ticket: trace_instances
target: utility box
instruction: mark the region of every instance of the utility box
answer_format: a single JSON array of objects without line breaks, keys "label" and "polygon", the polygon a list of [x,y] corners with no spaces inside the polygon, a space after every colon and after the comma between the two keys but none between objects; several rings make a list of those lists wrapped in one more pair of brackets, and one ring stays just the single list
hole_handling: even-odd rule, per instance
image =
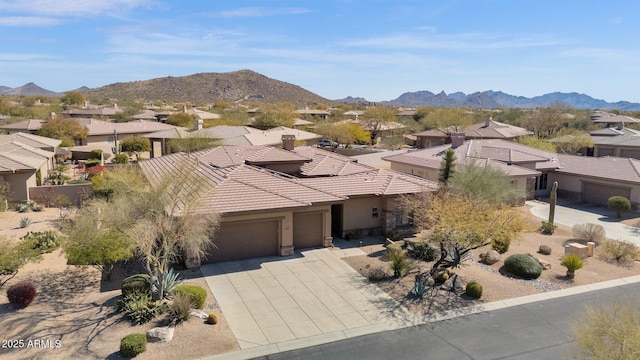
[{"label": "utility box", "polygon": [[576,255],[583,259],[587,257],[588,257],[588,247],[585,245],[577,243],[571,243],[565,246],[565,255],[569,255],[571,254]]}]

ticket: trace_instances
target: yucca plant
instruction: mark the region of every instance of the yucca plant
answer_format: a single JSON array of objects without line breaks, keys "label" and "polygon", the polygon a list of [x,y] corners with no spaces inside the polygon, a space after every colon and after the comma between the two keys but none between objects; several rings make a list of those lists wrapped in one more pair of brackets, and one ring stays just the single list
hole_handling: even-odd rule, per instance
[{"label": "yucca plant", "polygon": [[27,217],[24,217],[20,219],[20,226],[21,228],[25,228],[29,226],[31,222],[31,219]]},{"label": "yucca plant", "polygon": [[561,257],[561,265],[567,268],[566,276],[571,279],[575,277],[575,271],[583,267],[584,263],[582,259],[578,255],[571,254]]},{"label": "yucca plant", "polygon": [[398,278],[403,276],[408,273],[412,265],[410,261],[403,252],[399,251],[391,251],[388,255],[390,261],[393,269],[394,277]]}]

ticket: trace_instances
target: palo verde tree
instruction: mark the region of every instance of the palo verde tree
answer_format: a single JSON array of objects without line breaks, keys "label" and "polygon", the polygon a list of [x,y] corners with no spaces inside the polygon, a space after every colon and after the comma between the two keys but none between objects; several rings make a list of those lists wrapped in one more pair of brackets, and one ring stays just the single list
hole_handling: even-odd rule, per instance
[{"label": "palo verde tree", "polygon": [[89,131],[73,118],[60,118],[55,118],[47,120],[38,131],[38,135],[51,138],[62,140],[61,146],[74,146],[77,140],[86,139]]},{"label": "palo verde tree", "polygon": [[136,161],[139,157],[140,152],[147,152],[151,150],[150,140],[148,138],[137,136],[133,136],[135,137],[130,137],[123,140],[120,143],[121,150],[130,154],[133,153],[136,155]]},{"label": "palo verde tree", "polygon": [[269,104],[265,103],[260,106],[260,111],[252,125],[262,129],[271,128],[280,126],[291,127],[294,125],[296,116],[294,111],[295,109],[292,103],[287,103]]},{"label": "palo verde tree", "polygon": [[374,106],[367,109],[360,119],[360,122],[363,128],[369,131],[371,135],[371,139],[375,139],[378,137],[378,133],[386,126],[395,121],[396,121],[396,109],[391,107],[381,106]]},{"label": "palo verde tree", "polygon": [[338,123],[322,124],[316,128],[316,133],[323,135],[324,138],[334,141],[338,144],[347,147],[352,144],[357,143],[369,143],[371,139],[371,135],[369,131],[363,129],[359,124],[353,123],[346,123],[342,122]]},{"label": "palo verde tree", "polygon": [[37,261],[41,258],[39,250],[35,250],[30,247],[26,240],[23,240],[19,242],[14,242],[0,236],[0,287],[1,287],[18,273],[19,269],[28,262],[32,262]]},{"label": "palo verde tree", "polygon": [[86,99],[86,97],[82,93],[74,91],[69,91],[71,92],[67,92],[60,98],[60,102],[69,105],[81,105],[85,103]]},{"label": "palo verde tree", "polygon": [[219,139],[196,133],[188,133],[184,138],[179,138],[171,139],[169,144],[172,152],[186,152],[188,153],[208,149],[217,146],[219,143]]},{"label": "palo verde tree", "polygon": [[511,182],[511,178],[489,162],[483,159],[477,159],[467,158],[462,166],[457,167],[457,172],[453,175],[449,181],[449,185],[452,192],[458,194],[474,199],[478,199],[491,204],[497,205],[511,203],[516,199],[516,190],[515,185]]}]

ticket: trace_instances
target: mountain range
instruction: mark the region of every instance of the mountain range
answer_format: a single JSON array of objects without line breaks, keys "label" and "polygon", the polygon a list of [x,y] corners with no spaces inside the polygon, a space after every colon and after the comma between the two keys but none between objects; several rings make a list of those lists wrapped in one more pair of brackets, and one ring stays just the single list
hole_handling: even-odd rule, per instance
[{"label": "mountain range", "polygon": [[[83,87],[69,91],[83,92],[89,99],[98,98],[186,101],[206,101],[219,100],[232,101],[253,100],[272,103],[279,102],[289,102],[300,106],[334,102],[368,104],[373,103],[361,97],[350,97],[334,100],[330,100],[295,85],[267,77],[248,69],[225,73],[202,73],[179,77],[165,77],[139,81],[116,83],[93,89]],[[544,107],[559,103],[578,109],[590,109],[640,111],[640,104],[626,101],[610,102],[593,98],[588,95],[574,92],[568,93],[555,92],[529,98],[491,90],[469,94],[458,92],[447,94],[443,91],[437,94],[426,90],[411,92],[407,92],[392,100],[376,102],[381,105],[412,107],[430,106],[435,107],[508,108],[529,108]],[[44,89],[31,82],[20,87],[14,88],[0,86],[0,95],[15,96],[36,96],[59,97],[65,94]]]}]

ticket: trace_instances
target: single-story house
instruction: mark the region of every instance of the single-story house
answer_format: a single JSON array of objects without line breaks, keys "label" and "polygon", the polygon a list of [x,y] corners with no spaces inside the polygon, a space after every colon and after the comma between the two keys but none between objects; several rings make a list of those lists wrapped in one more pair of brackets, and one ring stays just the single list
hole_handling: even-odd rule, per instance
[{"label": "single-story house", "polygon": [[320,135],[306,131],[282,126],[272,128],[264,130],[255,128],[248,126],[235,126],[221,125],[194,131],[193,134],[220,139],[222,145],[251,145],[280,146],[282,143],[282,135],[288,135],[295,136],[296,141],[304,143],[307,145],[315,145],[321,137]]},{"label": "single-story house", "polygon": [[25,201],[29,199],[29,188],[34,187],[38,185],[37,179],[38,175],[45,178],[54,167],[54,158],[56,149],[62,141],[25,133],[15,133],[10,135],[0,135],[0,182],[6,182],[10,184],[11,195],[9,201]]},{"label": "single-story house", "polygon": [[383,160],[389,161],[391,169],[425,178],[434,181],[438,181],[443,156],[445,151],[450,148],[454,150],[459,167],[464,165],[467,160],[474,161],[476,165],[489,166],[501,171],[511,177],[516,187],[518,197],[523,200],[546,194],[549,190],[547,179],[549,171],[558,168],[557,154],[525,146],[511,141],[495,139],[477,139],[465,140],[463,134],[452,134],[452,143],[415,151],[384,157]]},{"label": "single-story house", "polygon": [[530,135],[533,133],[526,129],[512,125],[506,124],[500,122],[494,121],[489,117],[482,123],[478,123],[465,128],[461,131],[457,131],[455,128],[439,129],[434,129],[425,131],[418,133],[412,135],[416,137],[416,148],[427,148],[447,144],[451,142],[450,134],[460,132],[464,133],[466,139],[499,139],[512,141],[520,137]]},{"label": "single-story house", "polygon": [[0,126],[0,128],[4,133],[9,134],[17,132],[21,132],[25,133],[34,134],[35,135],[42,125],[46,120],[36,119],[29,119],[21,121]]},{"label": "single-story house", "polygon": [[85,104],[84,108],[75,108],[62,111],[62,114],[69,117],[79,118],[94,117],[94,116],[99,117],[113,118],[120,113],[124,111],[116,105],[118,104],[114,104],[111,106],[92,106]]},{"label": "single-story house", "polygon": [[179,177],[178,168],[179,161],[192,161],[201,173],[206,175],[215,185],[215,190],[202,195],[199,211],[214,211],[221,214],[221,224],[214,237],[216,247],[208,250],[206,262],[216,262],[256,257],[293,254],[295,249],[330,246],[334,236],[343,237],[351,232],[388,231],[409,223],[409,215],[396,208],[394,200],[398,195],[436,190],[437,184],[427,180],[389,170],[376,169],[356,163],[350,158],[310,146],[293,147],[294,137],[284,139],[284,148],[264,146],[222,146],[189,155],[177,153],[141,162],[140,166],[152,183],[165,176]]}]

